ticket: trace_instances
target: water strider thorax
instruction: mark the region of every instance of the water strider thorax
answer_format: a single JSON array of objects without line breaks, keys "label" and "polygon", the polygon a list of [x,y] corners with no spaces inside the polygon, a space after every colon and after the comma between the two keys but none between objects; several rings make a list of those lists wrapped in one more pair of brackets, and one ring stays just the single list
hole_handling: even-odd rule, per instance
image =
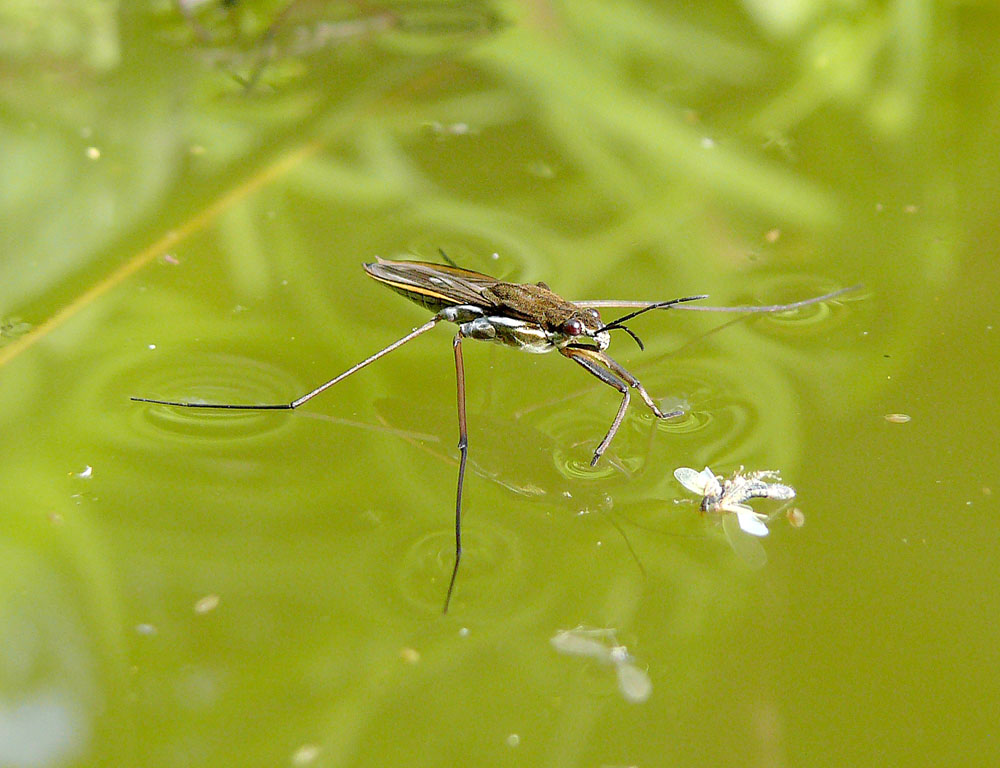
[{"label": "water strider thorax", "polygon": [[[497,306],[503,306],[505,318],[523,323],[521,330],[538,336],[539,346],[513,343],[529,351],[545,352],[571,345],[590,346],[584,340],[592,340],[593,346],[603,352],[610,344],[610,335],[603,327],[599,312],[593,308],[583,308],[564,299],[543,283],[527,284],[498,282],[484,290],[484,295],[495,301]],[[527,331],[528,325],[533,325],[540,333]]]}]

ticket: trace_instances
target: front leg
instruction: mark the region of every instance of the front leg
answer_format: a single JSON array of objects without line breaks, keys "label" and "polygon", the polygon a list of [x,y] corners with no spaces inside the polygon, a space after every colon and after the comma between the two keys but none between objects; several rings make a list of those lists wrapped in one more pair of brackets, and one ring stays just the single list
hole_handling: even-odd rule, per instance
[{"label": "front leg", "polygon": [[621,392],[623,396],[622,402],[608,432],[596,449],[591,463],[592,467],[596,465],[617,432],[623,419],[630,401],[629,387],[636,388],[643,400],[657,417],[663,419],[681,415],[683,411],[677,410],[664,413],[658,408],[640,382],[627,370],[603,352],[590,347],[578,347],[568,346],[559,349],[560,353],[576,362],[597,378]]},{"label": "front leg", "polygon": [[639,380],[630,372],[609,356],[601,352],[595,352],[600,359],[601,363],[609,368],[613,373],[624,381],[630,386],[636,388],[641,397],[646,404],[658,418],[663,419],[679,416],[683,414],[683,410],[679,409],[664,413],[659,409]]},{"label": "front leg", "polygon": [[609,430],[595,450],[590,466],[596,465],[614,437],[623,419],[630,401],[629,389],[627,384],[608,370],[602,359],[604,355],[596,350],[583,347],[564,347],[559,350],[561,354],[576,362],[597,378],[622,393],[623,397],[621,404]]}]

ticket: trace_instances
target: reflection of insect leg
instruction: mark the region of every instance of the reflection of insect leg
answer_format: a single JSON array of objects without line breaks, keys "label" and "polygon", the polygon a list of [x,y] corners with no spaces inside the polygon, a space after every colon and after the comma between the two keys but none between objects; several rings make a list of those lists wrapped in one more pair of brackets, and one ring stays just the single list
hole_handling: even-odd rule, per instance
[{"label": "reflection of insect leg", "polygon": [[600,380],[622,393],[623,399],[611,427],[595,451],[590,466],[595,466],[615,435],[623,419],[630,401],[629,387],[636,388],[642,399],[657,417],[662,419],[680,415],[682,411],[673,411],[665,414],[659,409],[641,383],[627,370],[603,352],[589,347],[575,347],[570,346],[559,349],[563,355],[575,361]]},{"label": "reflection of insect leg", "polygon": [[468,449],[465,392],[464,362],[461,350],[462,335],[460,331],[454,338],[453,343],[456,371],[457,393],[457,407],[459,427],[459,441],[460,459],[456,497],[456,509],[455,536],[456,540],[454,565],[450,580],[443,611],[447,612],[457,575],[462,550],[461,545],[461,507],[465,469],[467,461]]}]

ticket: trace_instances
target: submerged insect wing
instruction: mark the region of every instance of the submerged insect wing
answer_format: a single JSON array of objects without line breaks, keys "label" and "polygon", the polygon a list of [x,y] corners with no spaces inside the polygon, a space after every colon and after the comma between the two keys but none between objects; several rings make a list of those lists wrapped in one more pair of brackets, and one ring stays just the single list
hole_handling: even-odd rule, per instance
[{"label": "submerged insect wing", "polygon": [[759,539],[746,533],[740,526],[739,519],[735,513],[723,515],[723,528],[729,545],[740,559],[749,567],[755,570],[761,568],[766,564],[767,558],[766,552]]},{"label": "submerged insect wing", "polygon": [[764,537],[768,535],[768,529],[766,525],[750,506],[743,504],[733,504],[726,508],[736,515],[738,524],[741,530],[750,535],[758,537]]},{"label": "submerged insect wing", "polygon": [[626,700],[633,703],[640,703],[648,699],[652,690],[652,683],[647,673],[630,661],[616,664],[617,679],[620,691]]},{"label": "submerged insect wing", "polygon": [[553,647],[561,653],[587,657],[599,660],[603,662],[608,662],[610,657],[610,650],[606,644],[597,639],[592,633],[569,630],[563,630],[556,633],[550,640]]}]

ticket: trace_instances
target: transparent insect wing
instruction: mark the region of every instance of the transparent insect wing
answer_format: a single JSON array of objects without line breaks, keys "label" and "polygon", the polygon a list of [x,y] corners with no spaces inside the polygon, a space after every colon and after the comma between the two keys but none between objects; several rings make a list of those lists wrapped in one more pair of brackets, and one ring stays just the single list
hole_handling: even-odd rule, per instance
[{"label": "transparent insect wing", "polygon": [[715,474],[707,467],[700,472],[688,467],[681,467],[674,470],[674,477],[688,490],[702,496],[718,496],[722,494],[722,489]]},{"label": "transparent insect wing", "polygon": [[705,467],[700,474],[707,492],[707,495],[718,496],[723,493],[723,489],[719,482],[719,478],[715,475],[709,467]]},{"label": "transparent insect wing", "polygon": [[634,703],[640,703],[648,699],[652,691],[652,684],[647,672],[630,662],[616,664],[616,670],[619,688],[624,698],[628,701]]},{"label": "transparent insect wing", "polygon": [[763,567],[767,560],[767,554],[758,537],[746,534],[741,528],[736,514],[726,514],[723,519],[723,528],[728,542],[736,555],[750,568],[755,570]]},{"label": "transparent insect wing", "polygon": [[740,528],[744,532],[753,536],[764,537],[768,535],[769,531],[761,516],[747,505],[741,504],[734,504],[726,508],[735,514]]},{"label": "transparent insect wing", "polygon": [[683,487],[692,492],[701,495],[705,494],[704,482],[701,473],[689,467],[681,467],[674,470],[674,477]]}]

